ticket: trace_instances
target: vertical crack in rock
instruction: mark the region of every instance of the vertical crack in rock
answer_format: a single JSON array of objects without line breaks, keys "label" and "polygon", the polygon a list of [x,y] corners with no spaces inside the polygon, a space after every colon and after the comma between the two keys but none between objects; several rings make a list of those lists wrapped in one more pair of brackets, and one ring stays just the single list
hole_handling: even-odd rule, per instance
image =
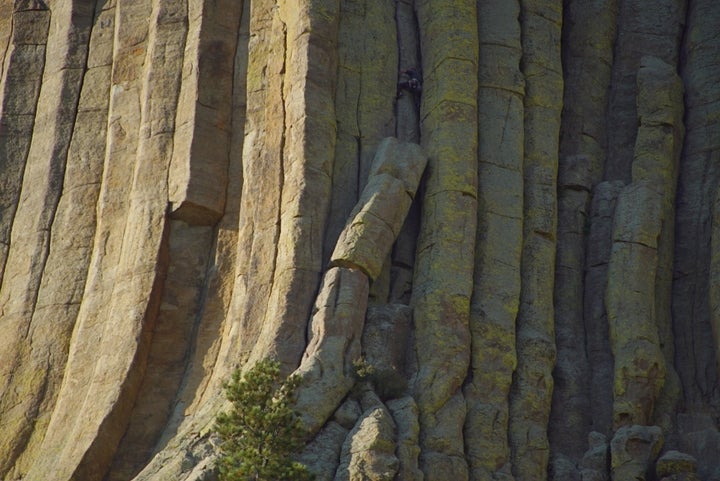
[{"label": "vertical crack in rock", "polygon": [[[282,99],[284,103],[284,142],[281,147],[282,171],[277,250],[268,307],[264,315],[260,337],[252,352],[251,360],[273,357],[282,362],[287,372],[298,366],[305,348],[307,327],[322,271],[322,247],[329,207],[336,133],[334,96],[337,65],[336,51],[339,16],[339,0],[308,1],[299,5],[293,0],[279,2],[279,14],[286,27],[286,52]],[[307,11],[307,15],[297,15],[298,10]]]},{"label": "vertical crack in rock", "polygon": [[[41,437],[47,420],[38,418],[43,403],[52,405],[61,373],[48,362],[56,356],[63,358],[76,307],[80,300],[73,291],[82,287],[82,259],[78,273],[71,264],[65,269],[52,262],[47,272],[49,253],[69,246],[64,239],[55,237],[68,227],[64,222],[53,223],[62,192],[71,137],[76,126],[76,118],[86,64],[89,39],[94,7],[92,3],[67,2],[53,12],[53,21],[48,29],[49,12],[44,10],[17,11],[15,35],[25,35],[26,42],[37,41],[35,48],[45,49],[45,33],[47,37],[47,62],[39,64],[42,80],[37,97],[37,113],[23,173],[15,179],[22,182],[15,213],[6,217],[12,224],[12,233],[4,271],[13,282],[4,282],[0,291],[0,310],[3,316],[4,341],[0,345],[0,373],[3,379],[0,389],[0,423],[5,426],[0,451],[0,476],[4,475],[27,446],[35,428]],[[2,177],[11,182],[15,174],[12,169],[21,165],[13,162],[24,158],[18,150],[0,153],[5,170]],[[1,121],[3,125],[13,119],[14,114],[28,115],[35,106],[4,104]],[[80,278],[80,285],[68,283],[69,291],[59,292],[53,284],[62,278],[70,280],[74,274]],[[6,76],[3,91],[12,96],[32,93],[12,91]],[[21,135],[9,141],[11,149],[23,144]],[[9,185],[4,194],[12,196],[14,189]],[[23,48],[22,42],[15,38],[15,48]],[[12,160],[7,162],[3,154],[9,154]],[[19,100],[33,103],[33,98]],[[6,206],[9,215],[13,206]]]},{"label": "vertical crack in rock", "polygon": [[546,274],[555,270],[557,218],[557,185],[559,135],[563,88],[560,42],[562,21],[562,2],[555,0],[521,0],[521,22],[523,51],[521,67],[525,80],[524,115],[524,153],[523,176],[524,183],[523,236],[521,267],[522,282],[516,330],[517,367],[514,374],[509,407],[509,441],[511,449],[512,472],[516,480],[535,480],[543,477],[547,471],[549,452],[547,432],[553,389],[552,372],[556,357],[553,295],[554,277]]},{"label": "vertical crack in rock", "polygon": [[[633,182],[620,191],[614,220],[613,243],[608,270],[606,301],[614,363],[614,391],[613,422],[616,427],[633,424],[647,425],[657,421],[655,409],[667,377],[672,383],[672,349],[666,356],[662,349],[660,333],[669,328],[669,319],[663,317],[669,309],[670,282],[667,250],[673,246],[673,229],[664,227],[673,218],[676,175],[683,135],[682,114],[682,85],[673,67],[654,57],[643,57],[637,77],[639,126],[636,138],[632,172]],[[668,412],[674,412],[676,386],[666,390]],[[668,420],[662,426],[667,430],[671,427]]]},{"label": "vertical crack in rock", "polygon": [[[605,304],[605,295],[608,279],[608,263],[612,247],[612,231],[614,214],[618,196],[625,184],[621,181],[599,182],[593,189],[587,240],[587,249],[585,261],[586,268],[584,280],[584,310],[587,358],[590,368],[588,393],[590,397],[590,410],[593,430],[609,437],[612,433],[613,426],[612,415],[614,362],[610,345],[608,320]],[[566,436],[558,429],[555,440],[565,454],[578,455],[573,450],[572,437]],[[557,406],[557,416],[562,418],[562,404]]]},{"label": "vertical crack in rock", "polygon": [[315,305],[310,325],[310,338],[300,366],[296,372],[302,378],[303,386],[299,391],[296,408],[302,413],[305,426],[313,434],[318,432],[355,383],[354,364],[361,356],[361,340],[364,329],[370,282],[381,274],[382,261],[389,254],[404,221],[428,160],[417,144],[400,142],[394,138],[387,138],[380,143],[369,173],[368,182],[339,239],[331,258],[330,269],[325,275]]},{"label": "vertical crack in rock", "polygon": [[[558,205],[557,256],[555,272],[555,337],[557,348],[557,361],[553,372],[554,386],[552,411],[548,428],[552,448],[551,461],[556,480],[572,474],[562,472],[562,467],[577,463],[585,450],[585,444],[577,441],[587,437],[591,429],[610,436],[611,374],[611,356],[607,339],[607,322],[604,316],[604,293],[607,277],[589,259],[595,255],[605,263],[610,251],[603,251],[595,245],[603,240],[603,232],[610,242],[610,231],[596,224],[606,220],[608,214],[593,214],[599,207],[592,209],[591,204],[605,190],[594,187],[602,180],[606,155],[606,118],[617,17],[617,0],[572,0],[566,3],[563,18],[562,52],[564,79],[564,92],[558,179]],[[554,460],[568,457],[572,460],[569,464]]]},{"label": "vertical crack in rock", "polygon": [[[390,271],[389,302],[401,302],[408,305],[411,296],[413,269],[420,222],[420,202],[417,198],[411,206],[407,219],[400,233],[392,254],[392,263]],[[397,33],[398,57],[399,72],[412,68],[418,68],[421,64],[419,54],[420,52],[417,21],[411,0],[400,0],[396,2],[395,17]],[[395,99],[395,136],[402,141],[420,143],[419,106],[420,99],[418,94],[410,94],[406,92],[400,97]]]},{"label": "vertical crack in rock", "polygon": [[612,75],[607,122],[611,127],[608,131],[608,155],[605,167],[605,179],[631,182],[631,169],[635,140],[637,133],[637,117],[636,98],[637,94],[636,77],[641,57],[647,55],[653,55],[672,65],[677,65],[679,54],[679,44],[684,20],[685,0],[620,0]]},{"label": "vertical crack in rock", "polygon": [[508,400],[512,377],[517,361],[515,349],[515,325],[520,295],[520,265],[523,231],[523,113],[524,79],[519,69],[522,52],[519,18],[520,6],[518,1],[480,2],[478,6],[479,63],[478,72],[478,189],[477,234],[474,256],[474,279],[470,312],[470,331],[472,335],[471,370],[463,390],[467,405],[467,416],[464,428],[465,450],[470,470],[470,479],[474,481],[511,476],[508,436]]},{"label": "vertical crack in rock", "polygon": [[249,50],[247,80],[247,119],[243,152],[243,185],[238,230],[236,276],[232,304],[228,315],[233,325],[222,345],[219,355],[220,362],[231,365],[245,362],[257,342],[269,303],[276,264],[282,180],[282,150],[284,136],[285,112],[282,90],[286,53],[285,28],[279,16],[279,8],[273,0],[265,0],[254,4],[251,9]]},{"label": "vertical crack in rock", "polygon": [[17,8],[12,11],[8,45],[4,60],[3,76],[0,81],[0,157],[4,160],[0,166],[0,236],[0,283],[4,278],[4,273],[10,249],[11,233],[20,197],[26,163],[29,154],[46,59],[46,45],[49,32],[50,14],[48,10],[27,10]]},{"label": "vertical crack in rock", "polygon": [[720,45],[715,26],[720,16],[720,4],[708,1],[696,1],[689,5],[682,55],[682,77],[685,85],[686,133],[679,176],[676,218],[676,239],[672,304],[677,368],[681,381],[687,408],[711,408],[716,413],[720,412],[720,387],[718,383],[718,344],[712,342],[713,332],[718,332],[715,311],[716,299],[713,295],[716,277],[711,271],[715,256],[713,233],[716,225],[712,221],[718,210],[713,206],[720,177],[720,147],[715,139],[720,138],[720,120],[713,112],[720,103],[720,86],[714,80],[720,73],[720,60],[716,54]]},{"label": "vertical crack in rock", "polygon": [[472,294],[477,213],[478,105],[478,18],[476,1],[436,1],[418,0],[416,4],[422,55],[423,89],[421,111],[421,140],[429,160],[424,192],[422,196],[422,222],[418,240],[411,304],[414,309],[416,372],[413,381],[413,395],[418,405],[420,425],[420,465],[427,479],[469,479],[463,439],[466,405],[461,387],[467,375],[470,358],[470,299]]}]

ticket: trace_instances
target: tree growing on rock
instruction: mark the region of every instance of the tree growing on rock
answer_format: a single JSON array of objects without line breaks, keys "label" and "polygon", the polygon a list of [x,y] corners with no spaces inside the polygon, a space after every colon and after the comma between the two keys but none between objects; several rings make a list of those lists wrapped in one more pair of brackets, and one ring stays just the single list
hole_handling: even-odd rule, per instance
[{"label": "tree growing on rock", "polygon": [[233,405],[229,411],[217,415],[215,428],[221,439],[218,467],[221,481],[309,481],[315,478],[304,465],[293,460],[292,456],[303,446],[304,428],[297,413],[290,407],[301,378],[293,375],[283,380],[280,374],[280,366],[278,362],[266,359],[258,363],[243,375],[239,369],[235,370],[230,381],[224,385],[227,397]]}]

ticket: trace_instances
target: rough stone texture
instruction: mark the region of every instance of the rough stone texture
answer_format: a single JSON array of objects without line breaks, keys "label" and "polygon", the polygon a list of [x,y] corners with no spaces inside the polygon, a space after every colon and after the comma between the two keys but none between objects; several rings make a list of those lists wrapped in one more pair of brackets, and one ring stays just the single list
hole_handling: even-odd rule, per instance
[{"label": "rough stone texture", "polygon": [[402,304],[393,305],[369,306],[361,341],[362,347],[362,358],[373,370],[373,382],[375,390],[385,399],[399,398],[407,393],[407,364],[408,350],[410,346],[409,339],[411,334],[412,310],[409,306]]},{"label": "rough stone texture", "polygon": [[409,481],[423,481],[423,474],[418,465],[418,458],[420,451],[418,444],[419,432],[418,411],[416,403],[412,397],[408,396],[402,398],[391,400],[387,402],[387,407],[390,411],[396,426],[396,453],[399,463],[397,478]]},{"label": "rough stone texture", "polygon": [[333,481],[338,467],[342,447],[349,431],[346,427],[341,425],[334,421],[329,421],[318,433],[314,438],[303,450],[299,457],[299,461],[307,465],[311,466],[311,470],[316,477],[316,481]]},{"label": "rough stone texture", "polygon": [[[607,436],[612,435],[613,423],[613,381],[614,363],[609,335],[609,328],[605,300],[605,294],[607,287],[608,263],[613,244],[612,237],[613,220],[618,196],[625,184],[621,181],[610,181],[597,184],[593,192],[589,222],[588,245],[587,252],[584,297],[584,322],[587,347],[587,358],[590,370],[589,377],[589,388],[585,387],[589,395],[591,417],[593,429]],[[582,372],[575,372],[576,382],[581,383]],[[564,442],[569,442],[572,438],[563,436]],[[583,384],[587,386],[587,378]]]},{"label": "rough stone texture", "polygon": [[612,65],[612,75],[609,96],[608,125],[613,126],[607,132],[607,161],[605,165],[605,179],[630,181],[638,126],[637,121],[638,114],[636,100],[638,92],[636,79],[642,56],[652,55],[672,65],[677,65],[682,28],[685,18],[685,0],[622,0],[618,2],[617,35],[615,42],[615,54]]},{"label": "rough stone texture", "polygon": [[695,474],[697,469],[697,460],[693,457],[687,454],[678,451],[670,450],[663,454],[656,462],[656,475],[661,478],[678,474]]},{"label": "rough stone texture", "polygon": [[232,102],[226,102],[232,93],[233,81],[233,53],[236,49],[238,26],[243,2],[228,1],[190,2],[188,6],[188,38],[184,52],[183,77],[179,95],[173,153],[168,180],[170,208],[174,217],[179,218],[191,224],[207,225],[216,222],[223,214],[226,191],[231,128],[230,121]]},{"label": "rough stone texture", "polygon": [[[468,478],[462,431],[466,405],[461,388],[470,360],[470,339],[469,318],[477,212],[477,98],[478,52],[476,1],[416,1],[422,56],[423,87],[421,111],[422,123],[421,140],[429,159],[425,188],[422,198],[423,220],[418,239],[411,303],[414,310],[416,373],[413,379],[413,395],[418,403],[420,427],[420,466],[428,480],[447,477],[461,481]],[[441,43],[435,40],[442,37],[447,40]]]},{"label": "rough stone texture", "polygon": [[720,173],[719,169],[720,145],[715,141],[720,133],[720,117],[717,112],[720,101],[720,85],[713,81],[720,73],[720,60],[715,53],[720,46],[720,42],[713,26],[720,17],[720,12],[714,2],[704,0],[691,3],[688,7],[686,32],[682,52],[685,59],[681,71],[685,88],[686,132],[679,177],[676,219],[676,240],[672,312],[678,361],[677,366],[686,403],[691,407],[699,410],[708,405],[714,413],[719,407],[718,345],[717,340],[718,325],[717,316],[717,298],[713,291],[717,274],[711,272],[713,264],[717,267],[717,250],[711,250],[712,245],[717,245],[717,235],[713,235],[713,218],[719,211],[714,207]]},{"label": "rough stone texture", "polygon": [[546,474],[550,452],[547,432],[553,389],[552,372],[556,358],[553,291],[554,277],[545,274],[554,270],[556,257],[558,152],[563,83],[560,44],[563,2],[556,0],[521,0],[522,34],[523,55],[520,67],[525,78],[524,117],[524,152],[523,177],[524,193],[520,304],[516,322],[516,337],[517,363],[510,395],[509,416],[509,441],[511,449],[512,474],[517,481],[538,479]]},{"label": "rough stone texture", "polygon": [[617,430],[610,444],[611,472],[611,480],[616,481],[627,481],[646,480],[648,471],[653,464],[663,445],[663,436],[660,428],[656,426],[647,426],[634,425],[630,426],[624,426]]},{"label": "rough stone texture", "polygon": [[594,431],[589,434],[588,439],[589,450],[583,456],[578,467],[580,470],[580,479],[583,481],[607,481],[610,479],[607,471],[607,467],[609,463],[609,445],[606,436],[600,433]]},{"label": "rough stone texture", "polygon": [[[558,211],[557,256],[555,272],[555,335],[557,359],[554,371],[553,407],[549,429],[549,437],[553,448],[551,464],[555,458],[570,456],[576,463],[586,447],[576,440],[585,437],[590,429],[610,435],[609,415],[601,407],[610,405],[607,401],[612,381],[607,379],[612,369],[607,336],[607,320],[603,317],[605,273],[609,249],[598,257],[600,266],[590,261],[600,239],[610,240],[610,229],[600,229],[597,221],[607,219],[606,214],[598,218],[591,206],[599,203],[605,191],[600,188],[606,155],[606,120],[617,19],[617,0],[572,0],[564,3],[563,26],[563,62],[564,92],[558,172]],[[606,236],[598,238],[599,232],[605,232]]]},{"label": "rough stone texture", "polygon": [[[81,297],[94,227],[94,216],[80,215],[82,221],[73,227],[72,221],[78,217],[80,206],[95,202],[97,191],[95,185],[84,188],[85,183],[97,184],[98,161],[91,168],[79,152],[83,147],[103,157],[104,141],[92,134],[102,134],[107,115],[107,103],[97,99],[106,109],[95,116],[86,114],[91,106],[86,94],[79,107],[91,25],[94,12],[94,6],[68,2],[54,13],[60,20],[48,30],[46,20],[49,16],[48,10],[18,11],[25,19],[14,18],[16,35],[27,35],[30,27],[37,32],[24,41],[44,44],[47,34],[48,60],[43,67],[42,58],[36,58],[43,79],[39,96],[33,92],[32,74],[24,91],[12,91],[14,84],[23,78],[5,78],[4,89],[7,103],[0,111],[1,123],[15,129],[21,127],[20,116],[32,118],[35,100],[43,113],[37,117],[27,156],[23,171],[16,171],[17,161],[24,160],[21,151],[0,153],[1,176],[0,197],[9,201],[16,194],[17,208],[0,200],[0,223],[13,224],[12,237],[15,241],[0,260],[9,278],[18,282],[4,282],[0,291],[0,302],[4,333],[0,346],[0,421],[3,426],[0,447],[0,477],[16,463],[15,476],[21,475],[28,468],[18,457],[36,452],[48,422],[48,407],[54,404],[62,377],[72,325]],[[6,140],[12,141],[6,148],[22,148],[24,140],[21,134],[5,140],[0,133],[0,145]],[[30,95],[25,105],[12,105],[19,96]],[[98,79],[107,88],[106,74]],[[58,225],[51,230],[55,216],[60,218]],[[15,48],[21,48],[20,39],[16,38]],[[59,364],[50,363],[50,358],[58,358]],[[18,54],[11,47],[10,56]],[[77,128],[72,136],[74,122]],[[89,129],[88,121],[95,124]]]},{"label": "rough stone texture", "polygon": [[678,415],[679,447],[682,452],[687,453],[697,459],[699,478],[715,481],[720,479],[720,461],[717,457],[716,453],[720,452],[720,433],[715,420],[706,414],[696,413],[684,413]]},{"label": "rough stone texture", "polygon": [[655,403],[664,383],[665,373],[665,360],[660,349],[658,333],[654,320],[655,288],[657,262],[657,239],[660,233],[660,205],[649,183],[638,183],[624,188],[619,196],[614,221],[613,245],[608,270],[608,287],[606,293],[607,311],[614,362],[613,405],[613,419],[615,427],[631,424],[647,424],[653,418]]},{"label": "rough stone texture", "polygon": [[[0,0],[0,478],[4,481],[217,481],[214,416],[227,406],[221,385],[233,370],[270,356],[304,377],[298,407],[310,430],[299,459],[322,479],[483,480],[606,481],[610,479],[720,480],[719,274],[720,166],[720,3],[714,0],[244,0]],[[373,236],[340,234],[354,222],[353,207],[376,213]],[[416,69],[421,88],[398,91],[409,67]],[[360,379],[353,364],[360,356],[376,371]],[[697,459],[697,473],[675,458],[675,450]],[[668,453],[655,464],[662,436]],[[391,161],[375,169],[373,159]]]},{"label": "rough stone texture", "polygon": [[395,479],[399,464],[398,459],[395,455],[395,426],[392,417],[385,406],[376,406],[364,412],[348,435],[342,447],[339,464],[334,481],[357,481],[366,480],[391,481]]},{"label": "rough stone texture", "polygon": [[478,195],[477,226],[473,289],[470,307],[471,357],[471,373],[463,389],[467,407],[467,416],[464,428],[470,479],[479,480],[510,474],[510,449],[508,445],[508,396],[516,363],[515,342],[515,326],[520,294],[520,263],[522,243],[523,187],[523,109],[524,79],[520,70],[521,45],[518,1],[478,2],[478,35],[482,54],[479,58],[478,113]]},{"label": "rough stone texture", "polygon": [[363,328],[369,287],[367,276],[358,270],[339,267],[330,269],[326,275],[318,295],[308,333],[308,346],[299,368],[294,372],[304,380],[297,396],[296,407],[301,414],[305,425],[310,432],[315,432],[322,426],[355,383],[353,363],[361,357],[360,340]]},{"label": "rough stone texture", "polygon": [[352,266],[360,269],[374,281],[380,276],[383,265],[403,225],[427,162],[427,158],[417,144],[399,142],[393,138],[386,138],[379,144],[370,170],[368,179],[356,206],[350,214],[346,226],[340,234],[335,248],[330,259],[330,266]]}]

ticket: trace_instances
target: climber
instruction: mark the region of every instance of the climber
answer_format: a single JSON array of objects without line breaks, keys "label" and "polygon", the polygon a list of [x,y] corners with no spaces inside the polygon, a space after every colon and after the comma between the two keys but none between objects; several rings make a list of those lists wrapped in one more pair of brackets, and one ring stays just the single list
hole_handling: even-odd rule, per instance
[{"label": "climber", "polygon": [[405,70],[401,70],[400,73],[401,75],[406,77],[408,79],[398,82],[398,97],[402,97],[403,93],[403,90],[407,90],[409,92],[413,94],[417,94],[421,93],[422,89],[422,83],[418,73],[415,68],[410,68]]}]

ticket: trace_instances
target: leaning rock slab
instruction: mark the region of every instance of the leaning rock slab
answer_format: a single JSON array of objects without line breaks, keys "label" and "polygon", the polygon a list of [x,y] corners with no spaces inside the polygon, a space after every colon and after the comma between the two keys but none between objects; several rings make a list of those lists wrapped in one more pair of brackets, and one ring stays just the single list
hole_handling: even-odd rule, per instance
[{"label": "leaning rock slab", "polygon": [[381,274],[383,264],[401,230],[428,159],[417,144],[401,142],[394,138],[386,138],[380,144],[373,162],[368,182],[345,227],[341,233],[331,258],[331,266],[351,266],[359,268],[374,280]]}]

